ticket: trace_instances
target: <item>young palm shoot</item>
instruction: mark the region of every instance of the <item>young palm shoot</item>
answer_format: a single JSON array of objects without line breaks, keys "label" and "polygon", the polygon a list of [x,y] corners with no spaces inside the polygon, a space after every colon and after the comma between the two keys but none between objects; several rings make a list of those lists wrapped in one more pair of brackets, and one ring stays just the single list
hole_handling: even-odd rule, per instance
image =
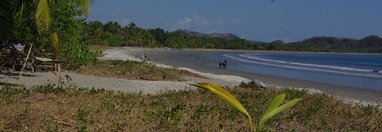
[{"label": "young palm shoot", "polygon": [[299,98],[294,99],[280,106],[280,105],[283,101],[285,98],[285,93],[281,93],[283,94],[280,94],[273,99],[265,112],[260,119],[259,122],[257,129],[257,131],[263,131],[264,126],[266,121],[270,119],[270,118],[283,111],[293,106],[298,103],[301,99]]},{"label": "young palm shoot", "polygon": [[200,88],[206,89],[217,95],[222,99],[239,111],[245,115],[248,119],[251,131],[253,130],[252,122],[250,114],[247,111],[244,107],[234,96],[224,89],[217,85],[212,83],[199,83],[195,84],[189,84]]},{"label": "young palm shoot", "polygon": [[[189,84],[200,88],[206,89],[217,95],[229,104],[242,113],[247,117],[249,121],[250,128],[251,132],[253,129],[251,117],[250,115],[240,102],[231,94],[227,91],[221,87],[215,84],[211,83],[198,83],[194,84]],[[301,99],[299,98],[294,99],[282,105],[281,104],[285,98],[285,93],[282,93],[274,98],[263,115],[259,120],[259,123],[257,127],[256,131],[263,131],[264,126],[265,122],[275,115],[293,106],[298,103]]]}]

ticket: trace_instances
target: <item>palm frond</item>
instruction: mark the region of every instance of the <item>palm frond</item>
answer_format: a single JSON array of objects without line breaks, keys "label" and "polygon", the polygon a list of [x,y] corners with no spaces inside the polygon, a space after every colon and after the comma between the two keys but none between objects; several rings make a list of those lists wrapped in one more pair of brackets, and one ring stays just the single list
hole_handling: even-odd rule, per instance
[{"label": "palm frond", "polygon": [[50,12],[49,5],[47,0],[39,0],[36,10],[36,16],[35,14],[36,23],[37,27],[41,29],[45,29],[43,30],[48,31],[49,28],[51,23]]},{"label": "palm frond", "polygon": [[242,104],[230,93],[228,91],[217,85],[212,83],[195,83],[197,84],[192,84],[190,85],[195,86],[201,88],[206,89],[210,91],[225,101],[236,109],[242,113],[247,116],[250,127],[251,132],[253,129],[251,116],[250,115]]},{"label": "palm frond", "polygon": [[91,3],[92,3],[92,0],[73,0],[73,1],[76,5],[76,6],[82,10],[83,15],[85,15],[87,17],[89,15]]},{"label": "palm frond", "polygon": [[264,127],[266,121],[270,119],[272,117],[279,113],[280,113],[285,110],[293,106],[298,103],[298,102],[302,100],[301,98],[297,98],[290,101],[282,105],[281,104],[285,98],[286,94],[284,93],[282,93],[274,98],[271,102],[267,109],[264,113],[262,117],[260,118],[259,123],[257,129],[257,131],[263,131],[263,127]]},{"label": "palm frond", "polygon": [[52,45],[57,52],[59,49],[59,38],[57,32],[55,32],[51,34],[51,41]]},{"label": "palm frond", "polygon": [[15,14],[14,19],[16,23],[16,26],[19,27],[20,26],[22,22],[22,18],[24,13],[25,3],[23,0],[20,8],[19,11]]}]

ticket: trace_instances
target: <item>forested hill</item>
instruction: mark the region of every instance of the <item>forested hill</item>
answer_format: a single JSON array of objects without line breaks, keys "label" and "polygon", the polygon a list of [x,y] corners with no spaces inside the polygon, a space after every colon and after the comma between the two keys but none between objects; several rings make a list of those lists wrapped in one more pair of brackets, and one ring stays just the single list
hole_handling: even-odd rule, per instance
[{"label": "forested hill", "polygon": [[180,29],[173,32],[188,36],[204,37],[211,38],[222,38],[227,40],[236,39],[240,39],[239,37],[233,34],[227,33],[222,34],[220,33],[212,33],[208,34],[202,33],[191,31],[186,30],[182,29]]},{"label": "forested hill", "polygon": [[379,36],[371,35],[370,35],[359,40],[347,38],[327,37],[314,37],[301,41],[303,42],[297,42],[291,43],[289,44],[296,45],[301,45],[303,49],[296,49],[299,50],[325,51],[342,52],[365,52],[382,53],[382,40]]},{"label": "forested hill", "polygon": [[280,40],[269,42],[261,42],[243,39],[233,34],[227,33],[212,33],[208,34],[184,30],[178,30],[171,32],[166,31],[160,28],[152,29],[144,29],[137,26],[136,24],[132,23],[127,26],[123,27],[116,22],[109,22],[105,24],[98,21],[93,21],[85,24],[85,39],[86,43],[91,44],[115,46],[128,46],[151,47],[161,47],[184,48],[206,48],[229,49],[263,50],[299,51],[326,52],[350,52],[373,53],[382,53],[382,40],[379,36],[371,35],[359,40],[348,38],[329,37],[325,36],[315,37],[296,42],[286,43]]}]

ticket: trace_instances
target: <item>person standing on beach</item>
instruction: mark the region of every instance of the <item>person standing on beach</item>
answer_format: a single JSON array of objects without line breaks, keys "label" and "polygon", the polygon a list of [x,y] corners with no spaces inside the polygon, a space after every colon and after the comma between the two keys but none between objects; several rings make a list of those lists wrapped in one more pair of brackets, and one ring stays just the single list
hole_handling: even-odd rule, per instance
[{"label": "person standing on beach", "polygon": [[223,64],[223,61],[220,61],[219,64],[219,68],[222,68]]},{"label": "person standing on beach", "polygon": [[142,61],[144,62],[148,61],[148,59],[146,54],[145,52],[144,56],[141,57]]},{"label": "person standing on beach", "polygon": [[225,59],[223,63],[223,68],[226,68],[228,63]]}]

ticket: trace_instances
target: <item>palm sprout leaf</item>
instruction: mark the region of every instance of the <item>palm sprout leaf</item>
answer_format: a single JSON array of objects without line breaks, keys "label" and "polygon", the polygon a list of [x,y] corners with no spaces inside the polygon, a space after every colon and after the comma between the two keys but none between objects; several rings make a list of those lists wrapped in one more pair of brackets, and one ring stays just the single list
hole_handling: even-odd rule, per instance
[{"label": "palm sprout leaf", "polygon": [[298,103],[298,102],[302,100],[301,98],[297,98],[295,99],[294,99],[288,102],[273,110],[272,110],[264,115],[260,120],[260,123],[258,125],[260,126],[257,128],[261,130],[264,125],[266,121],[275,115],[293,106]]},{"label": "palm sprout leaf", "polygon": [[217,85],[212,83],[198,83],[199,85],[210,86],[222,93],[226,95],[230,98],[234,100],[236,102],[240,103],[234,96],[224,89]]},{"label": "palm sprout leaf", "polygon": [[215,84],[209,83],[200,83],[196,84],[190,84],[197,87],[206,89],[212,92],[217,95],[228,103],[241,112],[246,115],[250,115],[249,114],[239,101],[231,94],[227,91],[219,86]]},{"label": "palm sprout leaf", "polygon": [[76,5],[76,6],[82,10],[83,15],[85,15],[87,17],[89,15],[91,3],[92,3],[92,0],[73,0],[73,1]]},{"label": "palm sprout leaf", "polygon": [[25,3],[23,0],[20,8],[19,11],[15,14],[14,19],[16,23],[16,26],[19,27],[21,25],[22,21],[22,17],[24,13]]},{"label": "palm sprout leaf", "polygon": [[212,83],[198,83],[196,84],[190,84],[192,85],[201,88],[206,89],[217,95],[229,104],[242,113],[247,116],[252,131],[252,123],[250,114],[247,111],[244,107],[234,96],[224,89],[217,85]]},{"label": "palm sprout leaf", "polygon": [[49,8],[48,1],[46,0],[39,0],[36,10],[36,16],[35,14],[36,23],[37,27],[41,29],[45,29],[43,30],[48,31],[49,28],[51,23],[50,13]]},{"label": "palm sprout leaf", "polygon": [[57,32],[55,32],[51,34],[51,42],[55,50],[58,51],[59,49],[59,38]]},{"label": "palm sprout leaf", "polygon": [[267,109],[264,113],[263,116],[267,114],[271,111],[275,109],[280,106],[280,105],[285,98],[286,94],[285,96],[285,93],[283,93],[279,95],[274,98],[271,102]]}]

